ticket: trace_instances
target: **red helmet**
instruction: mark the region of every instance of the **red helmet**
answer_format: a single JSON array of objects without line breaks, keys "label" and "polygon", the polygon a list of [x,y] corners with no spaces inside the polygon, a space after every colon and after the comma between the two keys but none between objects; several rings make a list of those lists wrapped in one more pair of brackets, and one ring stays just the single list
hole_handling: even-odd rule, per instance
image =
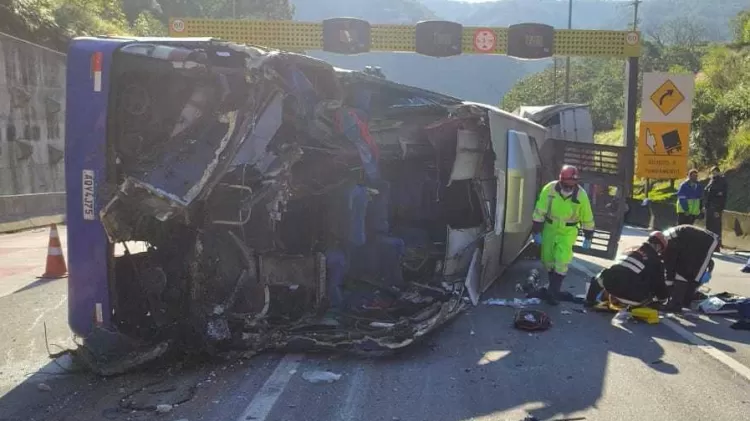
[{"label": "red helmet", "polygon": [[577,168],[571,165],[564,165],[561,170],[559,174],[559,180],[562,184],[567,185],[574,185],[578,183],[579,176]]},{"label": "red helmet", "polygon": [[652,244],[659,245],[662,247],[662,250],[667,248],[668,242],[668,241],[665,235],[660,231],[655,231],[650,233],[648,238],[648,242]]}]

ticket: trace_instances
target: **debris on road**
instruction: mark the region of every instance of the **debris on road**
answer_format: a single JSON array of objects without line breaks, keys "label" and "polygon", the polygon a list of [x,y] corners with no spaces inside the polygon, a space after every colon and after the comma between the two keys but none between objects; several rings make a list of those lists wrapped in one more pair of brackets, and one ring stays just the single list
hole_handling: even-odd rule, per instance
[{"label": "debris on road", "polygon": [[338,381],[343,375],[327,371],[307,371],[302,374],[303,379],[311,383],[332,383]]},{"label": "debris on road", "polygon": [[560,314],[563,315],[572,315],[572,312],[569,310],[561,310]]},{"label": "debris on road", "polygon": [[44,383],[39,383],[37,386],[38,390],[46,392],[50,392],[52,390],[50,386],[48,384]]},{"label": "debris on road", "polygon": [[630,312],[625,309],[618,311],[614,316],[611,321],[613,325],[621,325],[633,319],[633,318]]},{"label": "debris on road", "polygon": [[714,296],[715,297],[710,297],[700,303],[698,307],[703,313],[708,314],[714,314],[719,313],[722,308],[727,304],[719,298]]},{"label": "debris on road", "polygon": [[519,310],[514,317],[514,327],[521,330],[530,331],[543,331],[549,329],[551,326],[551,321],[548,315],[542,311],[534,310]]},{"label": "debris on road", "polygon": [[192,399],[195,395],[196,385],[188,379],[171,379],[168,381],[155,381],[137,389],[121,398],[119,402],[120,407],[127,410],[148,411],[156,410],[157,412],[168,411],[176,405],[182,404]]},{"label": "debris on road", "polygon": [[167,413],[172,411],[173,407],[172,405],[166,404],[161,404],[156,406],[156,412],[159,413]]},{"label": "debris on road", "polygon": [[484,301],[483,304],[487,305],[496,306],[504,306],[516,308],[524,308],[531,305],[537,305],[541,304],[541,300],[539,298],[535,298],[521,299],[515,298],[511,300],[509,299],[502,299],[492,298]]}]

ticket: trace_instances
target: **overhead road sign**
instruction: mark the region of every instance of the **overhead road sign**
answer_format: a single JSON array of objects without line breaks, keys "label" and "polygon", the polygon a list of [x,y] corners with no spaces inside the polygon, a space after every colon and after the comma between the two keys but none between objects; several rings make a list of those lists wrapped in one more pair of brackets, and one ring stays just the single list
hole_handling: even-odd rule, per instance
[{"label": "overhead road sign", "polygon": [[446,21],[423,21],[417,23],[414,28],[414,32],[415,52],[424,55],[434,57],[447,57],[460,55],[462,51],[463,26],[458,23]]},{"label": "overhead road sign", "polygon": [[323,21],[322,25],[323,35],[323,50],[329,52],[341,54],[356,54],[369,52],[371,43],[371,28],[369,22],[360,19],[350,18],[331,18]]},{"label": "overhead road sign", "polygon": [[656,179],[677,179],[686,177],[688,169],[688,162],[690,123],[641,122],[639,133],[639,140],[637,152],[636,174],[641,177]]},{"label": "overhead road sign", "polygon": [[497,43],[497,37],[493,30],[488,28],[484,28],[475,30],[474,39],[474,48],[477,53],[492,53],[496,49]]},{"label": "overhead road sign", "polygon": [[[412,25],[370,24],[370,51],[418,52],[429,55],[442,56],[461,54],[508,54],[509,32],[513,36],[513,29],[502,27],[467,27],[455,22],[437,21],[427,21]],[[223,40],[294,51],[324,49],[324,24],[290,21],[220,20],[184,18],[170,19],[170,37],[215,37]],[[551,52],[556,55],[611,57],[640,57],[640,33],[631,31],[577,30],[552,30],[553,38]],[[529,38],[524,37],[523,42],[533,47],[537,55],[542,55],[549,46],[549,29],[544,30],[537,26],[541,34],[528,34]],[[495,36],[495,48],[485,52],[487,37],[482,37],[482,48],[477,48],[477,30],[490,30]],[[454,37],[460,32],[460,45]],[[520,55],[531,55],[528,51]]]},{"label": "overhead road sign", "polygon": [[523,23],[508,27],[507,44],[507,55],[520,58],[531,59],[539,59],[551,57],[554,53],[555,35],[555,31],[553,27],[548,25],[536,23]]}]

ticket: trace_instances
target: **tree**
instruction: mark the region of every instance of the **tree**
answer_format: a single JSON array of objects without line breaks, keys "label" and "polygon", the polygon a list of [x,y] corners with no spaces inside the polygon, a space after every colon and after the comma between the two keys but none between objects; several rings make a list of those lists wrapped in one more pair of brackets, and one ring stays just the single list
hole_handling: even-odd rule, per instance
[{"label": "tree", "polygon": [[58,5],[53,15],[57,24],[64,29],[70,37],[82,35],[95,35],[124,34],[129,32],[128,22],[122,10],[120,0],[58,0]]},{"label": "tree", "polygon": [[132,31],[134,35],[143,36],[167,36],[168,32],[165,24],[159,20],[149,11],[143,11],[136,18],[131,26]]},{"label": "tree", "polygon": [[709,39],[713,38],[705,26],[688,17],[674,17],[657,26],[644,27],[648,40],[644,44],[649,45],[645,50],[646,54],[658,54],[658,58],[652,55],[649,69],[643,71],[668,71],[671,66],[678,65],[693,72],[698,72],[701,64],[700,60],[704,53]]},{"label": "tree", "polygon": [[741,12],[733,19],[732,24],[733,42],[739,44],[746,44],[750,43],[750,9],[745,11]]},{"label": "tree", "polygon": [[[624,76],[622,60],[611,59],[585,58],[573,60],[571,64],[570,91],[570,102],[587,104],[591,105],[592,118],[595,130],[611,130],[623,116],[624,104],[623,92]],[[554,67],[549,67],[543,71],[524,78],[504,95],[501,105],[505,110],[511,111],[522,105],[547,105],[561,102],[565,82],[563,70],[558,68],[556,76]],[[557,88],[557,97],[554,96],[555,84]]]},{"label": "tree", "polygon": [[153,13],[156,6],[162,10],[160,14],[155,13],[165,24],[170,17],[227,18],[250,19],[292,20],[294,9],[289,0],[153,0],[150,8]]},{"label": "tree", "polygon": [[67,46],[68,40],[64,31],[55,21],[53,14],[56,6],[53,0],[6,0],[0,4],[0,32],[8,33],[17,37],[41,44],[53,49],[62,50]]}]

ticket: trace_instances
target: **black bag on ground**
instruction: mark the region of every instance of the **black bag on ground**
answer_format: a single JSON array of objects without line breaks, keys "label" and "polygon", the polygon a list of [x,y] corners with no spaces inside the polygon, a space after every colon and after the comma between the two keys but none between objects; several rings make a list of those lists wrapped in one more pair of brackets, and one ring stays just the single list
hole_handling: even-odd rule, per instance
[{"label": "black bag on ground", "polygon": [[551,325],[551,321],[548,315],[542,311],[534,310],[520,310],[515,314],[514,321],[514,327],[521,330],[530,331],[541,331],[549,329]]}]

